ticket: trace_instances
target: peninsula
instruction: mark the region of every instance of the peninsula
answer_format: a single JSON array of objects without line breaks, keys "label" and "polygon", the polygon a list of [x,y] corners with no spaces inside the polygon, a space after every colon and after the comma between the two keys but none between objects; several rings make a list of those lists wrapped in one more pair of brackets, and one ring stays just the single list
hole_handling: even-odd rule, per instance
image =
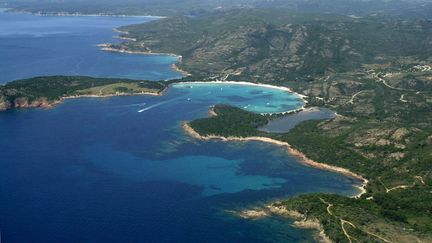
[{"label": "peninsula", "polygon": [[[104,47],[130,53],[171,53],[184,57],[179,67],[192,75],[181,81],[250,81],[286,87],[306,97],[309,105],[325,107],[335,111],[339,114],[335,119],[303,122],[287,133],[266,133],[257,129],[268,122],[269,117],[224,105],[217,105],[209,112],[212,116],[187,123],[182,126],[188,133],[199,139],[254,140],[274,143],[285,147],[308,165],[343,173],[368,183],[357,197],[327,194],[306,194],[273,203],[280,214],[296,218],[300,223],[313,222],[332,242],[432,242],[432,103],[432,51],[431,46],[432,22],[428,20],[371,17],[360,19],[346,16],[309,13],[286,14],[286,11],[241,9],[233,11],[221,11],[193,18],[184,16],[167,18],[156,22],[119,28],[126,42]],[[141,94],[145,93],[158,94],[165,88],[167,83],[78,77],[52,77],[15,81],[0,87],[0,109],[26,107],[49,107],[69,97]]]},{"label": "peninsula", "polygon": [[124,79],[95,78],[80,76],[51,76],[49,77],[39,77],[28,79],[14,81],[0,86],[0,111],[15,108],[50,108],[60,103],[65,99],[69,98],[90,97],[103,97],[112,96],[135,95],[159,95],[166,88],[166,84],[162,82],[141,81]]},{"label": "peninsula", "polygon": [[[309,166],[340,173],[363,182],[358,194],[354,197],[325,194],[315,194],[305,195],[274,203],[268,206],[273,209],[269,214],[265,208],[258,210],[259,215],[271,215],[287,216],[297,220],[295,226],[318,229],[321,235],[320,239],[329,239],[333,242],[346,242],[353,238],[366,242],[399,242],[430,240],[430,235],[417,232],[407,232],[400,226],[408,224],[407,218],[398,218],[414,214],[407,202],[416,202],[415,206],[427,211],[431,195],[423,191],[427,185],[420,171],[407,173],[405,180],[412,180],[405,185],[400,177],[391,177],[398,172],[376,172],[377,168],[361,166],[366,162],[373,163],[365,160],[360,154],[353,153],[349,144],[339,142],[342,136],[345,137],[353,128],[347,129],[340,134],[331,136],[317,133],[320,128],[344,124],[349,125],[349,118],[341,116],[329,121],[311,121],[303,124],[286,133],[266,133],[257,129],[266,124],[269,118],[265,116],[245,111],[238,108],[222,105],[217,105],[210,110],[210,117],[182,124],[185,132],[194,138],[206,141],[215,139],[225,141],[258,141],[270,143],[287,148],[288,153],[299,158],[299,161]],[[389,189],[382,181],[385,175],[388,183],[396,179],[400,184],[395,184]],[[419,151],[414,149],[404,151],[410,156],[415,156]],[[395,130],[392,137],[398,136],[402,130]],[[396,208],[402,204],[405,208]],[[431,144],[431,136],[427,140]],[[424,160],[425,166],[428,162]],[[243,215],[243,211],[238,214]],[[422,226],[428,228],[426,224]]]},{"label": "peninsula", "polygon": [[268,117],[225,106],[216,106],[213,111],[217,116],[197,120],[184,125],[189,134],[201,139],[219,138],[245,140],[257,139],[280,143],[304,155],[303,160],[312,161],[327,168],[341,168],[367,180],[366,192],[354,198],[339,195],[317,194],[301,195],[274,204],[288,211],[296,211],[302,220],[317,222],[332,242],[411,242],[432,240],[432,214],[431,199],[432,173],[430,163],[432,159],[432,73],[429,69],[432,63],[430,46],[431,22],[413,19],[409,20],[400,20],[389,18],[366,18],[362,19],[333,15],[292,13],[287,15],[285,11],[254,9],[220,12],[194,18],[184,17],[171,17],[152,23],[122,27],[122,36],[135,40],[116,44],[115,48],[132,51],[148,51],[180,55],[184,58],[180,68],[192,74],[188,81],[247,81],[287,87],[306,97],[309,105],[329,108],[339,113],[336,118],[324,121],[306,121],[286,133],[265,133],[257,129],[267,122]]}]

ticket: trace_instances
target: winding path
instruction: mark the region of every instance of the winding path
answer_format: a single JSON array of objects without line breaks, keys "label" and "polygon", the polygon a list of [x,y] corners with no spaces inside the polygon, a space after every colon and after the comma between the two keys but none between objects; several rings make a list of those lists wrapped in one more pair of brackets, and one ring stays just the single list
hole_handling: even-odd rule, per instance
[{"label": "winding path", "polygon": [[[386,191],[386,193],[388,193],[395,190],[400,189],[406,189],[414,187],[416,185],[416,181],[415,181],[410,185],[400,185],[390,188],[389,188],[384,184],[380,178],[379,177],[379,182],[382,184]],[[422,185],[426,185],[425,181],[424,181],[423,177],[419,176],[414,176],[414,179],[418,180]]]},{"label": "winding path", "polygon": [[368,91],[369,90],[364,90],[360,91],[356,93],[353,95],[352,95],[351,99],[345,104],[354,104],[354,99],[359,95]]},{"label": "winding path", "polygon": [[376,82],[381,82],[387,87],[391,89],[392,89],[400,91],[404,91],[415,92],[415,90],[405,89],[399,88],[392,86],[389,84],[388,84],[386,80],[380,77],[380,73],[381,75],[380,71],[379,73],[372,73],[373,77],[378,81]]},{"label": "winding path", "polygon": [[344,234],[350,243],[353,243],[353,241],[360,242],[359,240],[349,234],[348,230],[345,227],[346,223],[355,229],[356,229],[364,233],[374,237],[382,241],[387,243],[391,243],[391,241],[384,238],[380,236],[370,232],[366,230],[363,230],[359,228],[353,223],[347,220],[341,218],[335,215],[331,210],[334,205],[326,201],[322,198],[319,199],[327,206],[326,210],[329,215],[334,217],[340,221],[341,228]]}]

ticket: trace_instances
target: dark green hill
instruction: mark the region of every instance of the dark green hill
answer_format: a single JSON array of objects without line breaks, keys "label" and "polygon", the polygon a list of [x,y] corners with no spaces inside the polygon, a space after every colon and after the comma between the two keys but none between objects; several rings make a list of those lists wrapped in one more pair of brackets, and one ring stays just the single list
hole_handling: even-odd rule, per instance
[{"label": "dark green hill", "polygon": [[52,76],[50,77],[38,77],[29,79],[13,81],[4,85],[0,85],[0,111],[12,108],[51,107],[60,102],[65,98],[79,96],[105,96],[128,95],[140,94],[144,93],[157,94],[163,90],[166,86],[163,82],[159,82],[141,81],[124,79],[94,78],[82,76]]},{"label": "dark green hill", "polygon": [[308,96],[309,105],[324,106],[339,112],[337,118],[327,121],[311,121],[299,125],[288,133],[278,134],[266,134],[256,130],[256,121],[265,121],[265,117],[225,106],[215,106],[219,116],[191,122],[190,126],[203,135],[238,136],[264,136],[287,142],[313,160],[348,169],[368,179],[367,193],[358,199],[326,194],[303,195],[280,203],[285,208],[301,212],[306,219],[314,219],[322,224],[326,234],[335,242],[414,242],[419,240],[426,242],[432,241],[432,206],[431,202],[432,167],[432,22],[425,20],[401,20],[390,18],[351,18],[333,15],[290,13],[282,11],[258,10],[245,10],[220,13],[200,18],[176,17],[153,23],[121,28],[138,41],[126,43],[116,47],[134,50],[151,50],[155,52],[172,52],[183,56],[182,67],[194,75],[189,79],[215,80],[220,79],[253,81],[288,86],[300,93]]},{"label": "dark green hill", "polygon": [[137,39],[137,41],[112,46],[121,49],[174,53],[183,56],[183,63],[181,67],[199,78],[217,77],[221,79],[230,74],[230,79],[266,82],[279,82],[298,79],[303,80],[321,76],[328,72],[344,72],[362,69],[365,64],[385,64],[409,60],[424,61],[432,57],[432,21],[407,21],[375,18],[361,19],[330,15],[297,13],[282,11],[258,10],[234,10],[197,18],[183,17],[175,17],[152,23],[125,27],[120,29],[129,32],[127,36]]},{"label": "dark green hill", "polygon": [[[322,224],[326,234],[336,242],[432,242],[432,54],[432,22],[428,20],[406,20],[377,17],[361,18],[322,14],[290,12],[279,10],[243,10],[222,11],[198,17],[172,17],[157,22],[120,28],[130,33],[124,35],[138,40],[111,47],[136,51],[170,52],[184,56],[181,67],[192,74],[191,80],[211,80],[222,79],[255,81],[287,86],[308,97],[309,105],[324,106],[339,112],[337,118],[327,121],[312,121],[300,124],[288,133],[278,134],[267,134],[257,131],[256,127],[266,122],[266,117],[225,106],[216,106],[215,110],[219,116],[192,122],[191,126],[203,135],[240,136],[266,136],[289,143],[312,159],[332,165],[347,168],[369,180],[366,193],[359,199],[323,194],[304,195],[281,202],[280,206],[301,212],[306,219],[315,219]],[[31,106],[41,106],[57,102],[68,96],[128,94],[150,92],[156,93],[165,88],[164,84],[110,79],[96,79],[85,77],[46,77],[14,82],[0,87],[0,108]]]}]

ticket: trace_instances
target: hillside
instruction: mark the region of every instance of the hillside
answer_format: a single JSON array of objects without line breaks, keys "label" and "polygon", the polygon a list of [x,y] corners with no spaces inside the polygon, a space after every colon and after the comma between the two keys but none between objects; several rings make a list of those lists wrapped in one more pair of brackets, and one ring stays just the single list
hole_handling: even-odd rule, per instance
[{"label": "hillside", "polygon": [[[335,119],[323,121],[311,121],[303,123],[286,133],[275,134],[258,131],[258,127],[266,123],[269,118],[231,107],[217,105],[214,110],[218,116],[191,121],[189,125],[201,135],[234,136],[242,137],[261,136],[288,143],[314,161],[345,168],[360,175],[368,180],[366,191],[360,198],[351,198],[339,195],[318,194],[302,195],[274,204],[286,210],[299,212],[298,222],[313,220],[320,223],[325,233],[335,242],[432,242],[432,166],[432,22],[428,20],[391,18],[378,16],[363,18],[314,13],[304,13],[275,10],[244,10],[221,11],[198,17],[173,17],[150,23],[120,28],[122,36],[137,40],[110,46],[115,49],[132,51],[173,53],[184,56],[181,68],[192,74],[187,80],[242,80],[287,86],[306,96],[310,106],[320,106],[329,108],[339,113]],[[165,88],[165,83],[139,82],[127,80],[97,79],[86,77],[44,77],[9,83],[0,87],[0,109],[52,105],[69,96],[134,94],[139,93],[158,93]]]},{"label": "hillside", "polygon": [[364,71],[365,64],[391,65],[398,67],[400,63],[429,63],[431,59],[432,22],[424,20],[409,21],[375,18],[359,19],[333,15],[290,13],[283,11],[255,10],[245,10],[241,11],[230,11],[197,18],[175,17],[152,23],[125,27],[120,30],[130,33],[123,35],[138,40],[134,41],[112,46],[113,48],[178,54],[184,56],[181,67],[198,78],[225,79],[228,74],[230,79],[280,83],[289,80],[311,80],[329,73],[353,71]]},{"label": "hillside", "polygon": [[142,81],[123,79],[95,78],[80,76],[52,76],[48,77],[38,77],[29,79],[13,81],[4,85],[0,85],[0,111],[16,108],[34,108],[38,107],[45,108],[49,108],[61,102],[66,98],[77,97],[96,97],[126,95],[147,94],[159,94],[167,86],[161,82]]},{"label": "hillside", "polygon": [[[342,114],[330,121],[312,121],[301,124],[289,132],[276,134],[258,131],[257,127],[266,123],[267,117],[225,106],[217,106],[213,109],[217,116],[193,121],[188,124],[201,136],[219,136],[228,137],[235,136],[243,138],[261,136],[288,143],[295,149],[301,151],[310,159],[330,165],[345,168],[364,177],[369,181],[366,188],[366,193],[359,198],[351,198],[338,195],[322,194],[306,194],[273,204],[282,209],[282,215],[290,211],[299,212],[295,218],[300,225],[318,221],[326,234],[333,242],[385,242],[428,242],[432,240],[432,206],[430,202],[432,198],[432,172],[431,168],[432,154],[432,120],[431,105],[426,105],[421,99],[416,102],[412,98],[405,104],[396,98],[401,94],[386,91],[384,84],[382,88],[376,87],[382,98],[363,96],[348,106],[355,107],[347,112],[341,107],[333,107]],[[390,105],[393,107],[373,114],[369,117],[356,110],[364,106],[378,110]]]},{"label": "hillside", "polygon": [[172,52],[183,56],[182,68],[193,74],[189,79],[213,80],[218,79],[255,81],[291,87],[296,91],[308,96],[309,106],[325,106],[338,112],[337,118],[326,121],[312,121],[301,124],[289,132],[280,134],[267,134],[256,130],[256,125],[265,121],[263,117],[218,105],[215,109],[219,116],[190,122],[190,126],[201,135],[234,136],[262,136],[286,142],[315,161],[348,169],[368,179],[367,192],[357,199],[334,195],[319,194],[303,195],[275,204],[281,207],[301,213],[300,221],[311,219],[319,222],[328,236],[335,242],[429,242],[432,238],[432,209],[430,192],[432,184],[432,58],[431,40],[432,22],[424,20],[405,21],[388,18],[369,18],[359,19],[333,15],[286,13],[275,11],[250,10],[215,14],[211,16],[196,18],[178,17],[148,24],[125,27],[126,35],[138,40],[113,47],[134,50],[160,52]]}]

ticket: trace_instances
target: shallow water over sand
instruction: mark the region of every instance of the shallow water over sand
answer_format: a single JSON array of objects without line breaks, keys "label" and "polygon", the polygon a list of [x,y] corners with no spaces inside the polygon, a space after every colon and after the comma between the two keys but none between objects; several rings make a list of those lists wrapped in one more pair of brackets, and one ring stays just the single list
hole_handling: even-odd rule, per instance
[{"label": "shallow water over sand", "polygon": [[[346,194],[356,193],[352,186],[357,182],[340,175],[302,166],[282,148],[268,144],[256,142],[243,143],[201,142],[186,136],[181,129],[181,122],[207,116],[208,107],[218,101],[229,104],[229,99],[223,95],[207,100],[196,94],[189,101],[189,90],[173,88],[161,97],[119,97],[103,99],[91,99],[69,100],[55,109],[11,111],[0,114],[0,159],[0,202],[0,222],[3,238],[10,242],[26,242],[31,239],[41,239],[45,242],[100,241],[113,240],[117,242],[139,241],[191,242],[195,239],[212,242],[227,240],[231,242],[248,241],[257,242],[265,238],[274,241],[310,241],[312,236],[308,232],[287,227],[287,223],[277,219],[267,219],[251,222],[230,216],[225,210],[305,192],[334,192]],[[239,96],[247,103],[253,103],[255,95],[247,92]],[[161,105],[140,113],[144,107],[150,107],[161,103]],[[273,231],[280,233],[270,235],[269,228]],[[218,86],[212,92],[220,91]]]},{"label": "shallow water over sand", "polygon": [[[235,105],[256,112],[276,112],[294,109],[304,105],[298,97],[285,91],[254,86],[222,85],[175,85],[160,97],[142,96],[68,100],[63,104],[51,110],[16,110],[0,113],[0,228],[4,242],[236,242],[313,242],[310,232],[292,228],[288,219],[272,218],[250,221],[234,217],[226,211],[289,196],[307,192],[331,192],[354,195],[356,182],[341,175],[302,166],[282,148],[269,144],[257,142],[240,143],[208,142],[197,141],[185,135],[180,126],[182,122],[206,116],[210,106],[219,103]],[[109,61],[116,55],[123,58],[124,65],[116,66],[119,73],[156,80],[161,77],[175,78],[178,73],[172,73],[168,62],[144,56],[133,57],[110,53]],[[148,69],[135,72],[129,68],[141,64],[142,58],[150,58]],[[87,25],[100,24],[98,17],[78,19]],[[18,57],[15,64],[26,75],[33,75],[34,71],[21,66]],[[13,68],[5,68],[2,78],[16,75]],[[113,26],[126,23],[120,18],[109,19]],[[51,69],[59,73],[69,70],[63,65],[58,65],[59,70]],[[32,55],[27,52],[31,60],[46,60]],[[89,42],[72,42],[79,47]],[[111,74],[99,69],[101,76]],[[9,52],[0,45],[0,52]],[[107,54],[96,50],[98,56]],[[58,32],[59,25],[50,31]]]}]

